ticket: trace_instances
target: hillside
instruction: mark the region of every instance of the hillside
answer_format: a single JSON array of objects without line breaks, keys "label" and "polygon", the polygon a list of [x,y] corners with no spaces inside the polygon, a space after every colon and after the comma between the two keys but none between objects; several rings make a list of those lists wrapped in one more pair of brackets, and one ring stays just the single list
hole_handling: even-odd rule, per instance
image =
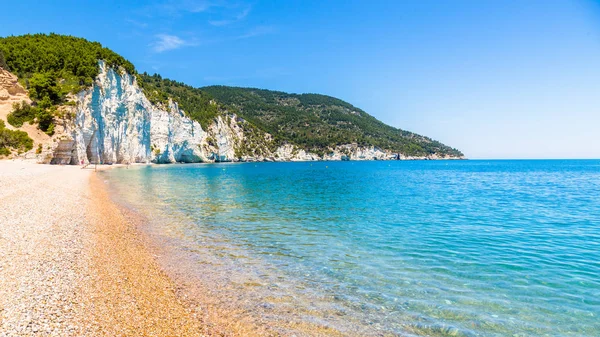
[{"label": "hillside", "polygon": [[213,98],[206,92],[183,83],[163,78],[157,74],[151,76],[146,73],[138,74],[138,82],[143,89],[150,101],[155,104],[167,104],[170,97],[177,102],[189,117],[199,122],[203,128],[207,128],[219,113],[218,105],[210,103]]},{"label": "hillside", "polygon": [[61,117],[59,106],[68,104],[70,94],[75,94],[91,86],[99,72],[98,60],[103,60],[113,67],[119,67],[130,73],[135,74],[135,68],[129,61],[98,43],[75,37],[55,34],[30,34],[21,36],[12,36],[0,38],[0,67],[18,76],[20,84],[27,89],[29,97],[32,101],[32,105],[24,103],[15,110],[8,120],[11,125],[19,127],[25,122],[34,122],[38,124],[38,128],[49,135],[53,135],[57,117]]},{"label": "hillside", "polygon": [[[118,84],[122,80],[129,82],[131,97],[112,97],[122,101],[118,115],[145,104],[142,98],[136,98],[135,90],[141,91],[154,110],[173,111],[172,104],[186,117],[198,123],[206,133],[200,141],[203,155],[192,154],[193,160],[201,160],[212,151],[212,158],[222,157],[223,148],[227,149],[228,159],[294,157],[300,150],[305,151],[302,158],[324,158],[327,153],[337,159],[351,149],[357,158],[374,158],[371,152],[376,151],[378,158],[387,158],[396,152],[413,158],[463,157],[461,152],[429,138],[386,125],[364,111],[336,98],[317,94],[292,94],[261,89],[214,86],[198,88],[164,78],[157,74],[138,73],[132,63],[116,53],[98,43],[75,37],[53,34],[35,34],[0,38],[0,67],[18,76],[20,85],[27,90],[28,100],[12,106],[12,112],[5,117],[7,125],[14,129],[37,127],[38,132],[55,138],[55,131],[62,135],[61,139],[72,138],[75,116],[87,108],[89,114],[99,107],[81,106],[89,103],[93,95],[103,95],[104,90],[96,91],[101,72],[103,76],[115,76]],[[169,148],[160,149],[152,143],[152,151],[156,156],[169,154]],[[137,106],[127,100],[133,97],[137,100]],[[13,147],[12,151],[23,151],[23,147]],[[98,112],[106,110],[97,110],[93,119],[99,118]],[[35,142],[39,154],[42,145]],[[97,120],[101,129],[104,120]],[[85,91],[86,97],[76,96]],[[371,147],[369,155],[363,152]],[[137,154],[138,159],[147,156]],[[122,86],[116,93],[122,93]]]},{"label": "hillside", "polygon": [[295,94],[261,89],[218,86],[200,88],[211,95],[218,101],[229,109],[275,137],[278,142],[289,142],[311,151],[320,152],[328,148],[346,144],[356,143],[360,146],[375,146],[394,152],[414,156],[425,156],[433,154],[463,157],[461,152],[429,138],[386,125],[364,111],[342,100],[328,96],[316,94]]},{"label": "hillside", "polygon": [[0,66],[18,76],[21,82],[29,87],[34,85],[29,81],[38,77],[36,82],[43,82],[42,78],[53,88],[43,88],[29,93],[36,99],[41,99],[46,95],[51,97],[54,103],[60,103],[68,93],[76,93],[82,89],[91,86],[99,72],[98,65],[98,60],[103,60],[112,67],[120,67],[132,75],[136,73],[134,66],[126,59],[98,43],[75,37],[55,34],[30,34],[19,36],[0,37]]}]

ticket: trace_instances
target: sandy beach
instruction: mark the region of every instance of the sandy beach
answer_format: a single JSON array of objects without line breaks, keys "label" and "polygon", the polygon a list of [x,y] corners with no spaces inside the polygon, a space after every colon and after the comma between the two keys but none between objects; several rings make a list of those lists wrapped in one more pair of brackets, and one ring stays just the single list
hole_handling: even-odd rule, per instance
[{"label": "sandy beach", "polygon": [[79,167],[39,165],[17,161],[0,161],[0,201],[2,208],[0,215],[0,258],[0,336],[23,336],[34,335],[57,336],[176,336],[212,335],[190,309],[176,295],[173,283],[160,269],[133,226],[125,220],[119,209],[112,203],[92,170],[83,170]]}]

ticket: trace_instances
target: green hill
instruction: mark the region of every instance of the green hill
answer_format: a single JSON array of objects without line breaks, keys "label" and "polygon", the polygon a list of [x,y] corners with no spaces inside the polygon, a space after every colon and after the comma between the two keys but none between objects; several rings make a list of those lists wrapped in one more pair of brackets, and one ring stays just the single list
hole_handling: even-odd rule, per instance
[{"label": "green hill", "polygon": [[129,61],[97,42],[91,42],[82,38],[55,34],[29,34],[20,36],[0,37],[0,60],[4,59],[5,64],[11,72],[18,76],[24,83],[35,75],[43,74],[53,79],[60,79],[62,83],[55,83],[62,88],[61,94],[66,94],[90,86],[99,72],[98,60],[103,60],[109,65],[115,67],[122,67],[131,74],[135,74],[135,68]]},{"label": "green hill", "polygon": [[436,153],[442,155],[463,156],[461,152],[429,138],[407,131],[388,126],[362,110],[344,101],[333,97],[316,94],[292,94],[261,89],[220,86],[210,86],[201,88],[230,110],[235,112],[261,129],[273,135],[276,141],[293,143],[303,148],[317,152],[338,145],[356,143],[362,146],[374,146],[408,155],[422,156]]},{"label": "green hill", "polygon": [[259,134],[268,133],[272,135],[276,145],[289,143],[316,153],[323,153],[338,145],[355,143],[362,146],[374,146],[397,153],[416,156],[441,155],[462,156],[462,152],[427,137],[386,125],[364,111],[337,98],[316,94],[292,94],[261,89],[215,86],[196,88],[183,83],[163,78],[159,75],[138,74],[132,63],[99,43],[75,37],[55,34],[36,34],[0,38],[0,65],[16,74],[22,83],[29,91],[30,97],[34,102],[33,106],[24,105],[16,107],[8,122],[16,127],[24,121],[38,122],[39,128],[51,135],[53,131],[55,118],[59,112],[59,105],[69,104],[69,93],[75,93],[92,85],[99,71],[98,60],[103,60],[109,65],[136,76],[139,84],[153,104],[165,104],[170,98],[177,102],[188,116],[207,128],[218,114],[235,112],[246,121],[245,129],[260,139]]}]

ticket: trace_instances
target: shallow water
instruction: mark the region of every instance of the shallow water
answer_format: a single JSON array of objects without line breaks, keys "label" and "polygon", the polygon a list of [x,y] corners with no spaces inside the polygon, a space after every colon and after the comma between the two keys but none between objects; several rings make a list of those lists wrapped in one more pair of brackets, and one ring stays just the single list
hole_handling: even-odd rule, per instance
[{"label": "shallow water", "polygon": [[[267,320],[299,320],[336,328],[347,334],[379,334],[459,336],[600,336],[600,161],[571,161],[467,161],[264,163],[172,165],[110,170],[103,173],[120,201],[153,219],[147,226],[184,252],[194,263],[185,265],[215,284],[224,286],[222,296],[234,296],[243,304],[246,297],[258,305],[247,308]],[[237,294],[227,294],[232,283]]]}]

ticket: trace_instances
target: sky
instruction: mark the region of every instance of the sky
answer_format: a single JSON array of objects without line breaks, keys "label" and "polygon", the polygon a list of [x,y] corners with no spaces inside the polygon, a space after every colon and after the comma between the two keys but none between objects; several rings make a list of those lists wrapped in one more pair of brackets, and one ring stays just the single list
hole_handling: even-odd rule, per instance
[{"label": "sky", "polygon": [[198,87],[216,84],[263,88],[298,93],[320,93],[344,99],[390,125],[428,136],[460,150],[469,158],[600,158],[600,1],[584,0],[504,0],[432,1],[426,0],[372,1],[341,1],[181,0],[131,1],[35,1],[19,0],[2,4],[3,15],[0,36],[53,32],[77,36],[99,42],[130,60],[140,72],[156,73]]}]

